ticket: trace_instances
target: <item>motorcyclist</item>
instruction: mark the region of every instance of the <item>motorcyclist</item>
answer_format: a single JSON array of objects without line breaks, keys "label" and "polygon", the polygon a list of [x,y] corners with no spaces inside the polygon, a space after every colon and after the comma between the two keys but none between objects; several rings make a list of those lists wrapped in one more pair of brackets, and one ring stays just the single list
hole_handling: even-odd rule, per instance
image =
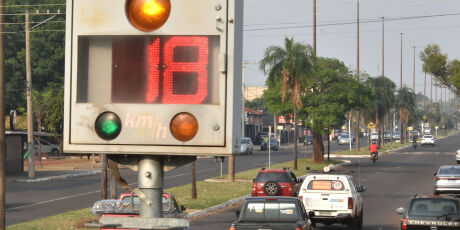
[{"label": "motorcyclist", "polygon": [[414,135],[412,137],[412,142],[414,149],[416,148],[417,144],[417,137],[418,136]]},{"label": "motorcyclist", "polygon": [[378,157],[378,152],[379,146],[377,145],[375,140],[373,140],[371,145],[369,147],[371,156],[372,158],[372,154],[375,154],[376,156],[376,160]]}]

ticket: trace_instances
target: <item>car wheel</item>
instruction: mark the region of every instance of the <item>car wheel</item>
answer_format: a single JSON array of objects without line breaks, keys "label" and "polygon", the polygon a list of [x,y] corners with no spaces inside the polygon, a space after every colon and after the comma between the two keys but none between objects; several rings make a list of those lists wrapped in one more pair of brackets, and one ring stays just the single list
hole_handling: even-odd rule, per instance
[{"label": "car wheel", "polygon": [[59,150],[57,149],[52,149],[51,154],[59,155],[57,154],[59,154]]},{"label": "car wheel", "polygon": [[460,164],[460,161],[457,160],[457,162],[456,160],[457,164]]},{"label": "car wheel", "polygon": [[280,190],[280,187],[278,183],[274,181],[269,181],[264,184],[264,190],[265,194],[269,195],[270,196],[274,196],[278,194]]},{"label": "car wheel", "polygon": [[438,195],[441,194],[437,191],[434,191],[433,193],[434,195]]},{"label": "car wheel", "polygon": [[361,210],[361,213],[358,219],[357,225],[357,229],[362,229],[363,225],[363,213]]},{"label": "car wheel", "polygon": [[359,229],[357,227],[357,220],[356,218],[352,218],[347,224],[347,228],[351,230],[355,230]]}]

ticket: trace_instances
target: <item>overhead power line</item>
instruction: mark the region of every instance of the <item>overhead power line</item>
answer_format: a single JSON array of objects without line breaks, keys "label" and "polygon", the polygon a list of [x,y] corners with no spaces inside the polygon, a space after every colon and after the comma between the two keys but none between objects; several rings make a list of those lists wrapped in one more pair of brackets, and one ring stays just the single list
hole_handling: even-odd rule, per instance
[{"label": "overhead power line", "polygon": [[[428,18],[439,17],[452,16],[456,16],[460,15],[460,11],[459,13],[440,14],[434,15],[430,15],[410,16],[406,17],[390,18],[385,18],[385,21],[395,21],[408,20],[419,19]],[[246,29],[243,31],[257,31],[270,30],[287,29],[308,28],[312,27],[314,25],[305,25],[303,26],[298,26],[276,27],[257,28],[253,29]],[[344,22],[332,23],[328,23],[317,25],[318,27],[331,26],[345,25],[356,24],[357,22],[355,21],[353,22]],[[372,23],[381,22],[381,18],[377,18],[377,19],[370,20],[360,21],[360,23]]]}]

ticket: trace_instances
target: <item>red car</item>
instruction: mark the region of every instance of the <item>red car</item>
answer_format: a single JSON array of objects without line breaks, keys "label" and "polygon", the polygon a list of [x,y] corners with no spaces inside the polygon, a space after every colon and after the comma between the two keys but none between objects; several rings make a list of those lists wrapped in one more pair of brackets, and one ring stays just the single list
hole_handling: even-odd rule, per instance
[{"label": "red car", "polygon": [[[134,193],[131,199],[131,193],[122,193],[118,200],[105,200],[97,201],[93,206],[92,211],[95,215],[99,216],[128,217],[139,217],[138,208],[140,202],[139,197]],[[163,193],[162,200],[162,211],[163,217],[168,218],[186,218],[186,215],[182,212],[186,209],[183,205],[179,207],[174,197],[171,193]],[[101,230],[114,230],[116,229],[110,228],[101,228]],[[122,229],[118,228],[115,230],[137,230],[135,229]]]},{"label": "red car", "polygon": [[298,185],[302,180],[296,178],[295,174],[287,168],[281,169],[268,169],[262,168],[259,172],[257,176],[253,181],[252,196],[296,196],[298,191]]}]

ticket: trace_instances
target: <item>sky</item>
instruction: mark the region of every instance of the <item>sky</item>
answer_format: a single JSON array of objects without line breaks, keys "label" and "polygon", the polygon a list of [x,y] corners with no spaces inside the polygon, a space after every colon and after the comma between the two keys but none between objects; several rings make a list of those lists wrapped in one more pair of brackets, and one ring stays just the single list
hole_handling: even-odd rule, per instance
[{"label": "sky", "polygon": [[[419,57],[420,52],[429,44],[439,44],[442,53],[448,54],[448,60],[460,59],[460,0],[360,0],[360,72],[366,72],[372,76],[380,76],[382,72],[382,25],[381,18],[385,17],[385,43],[385,75],[394,81],[398,88],[400,84],[401,56],[401,32],[403,39],[402,51],[403,55],[403,84],[413,88],[414,58],[414,45],[416,56],[415,62],[416,92],[424,92],[424,74],[422,70],[422,62]],[[313,0],[244,0],[245,4],[244,14],[243,51],[243,61],[248,62],[245,69],[245,86],[264,86],[266,77],[258,68],[266,48],[273,45],[284,46],[284,37],[293,37],[295,41],[312,45],[313,37]],[[342,61],[351,71],[356,71],[357,61],[357,0],[317,0],[317,56],[336,58]],[[430,92],[430,76],[427,76],[427,97]],[[408,17],[412,19],[400,20]],[[326,25],[328,24],[342,24],[340,25]]]}]

